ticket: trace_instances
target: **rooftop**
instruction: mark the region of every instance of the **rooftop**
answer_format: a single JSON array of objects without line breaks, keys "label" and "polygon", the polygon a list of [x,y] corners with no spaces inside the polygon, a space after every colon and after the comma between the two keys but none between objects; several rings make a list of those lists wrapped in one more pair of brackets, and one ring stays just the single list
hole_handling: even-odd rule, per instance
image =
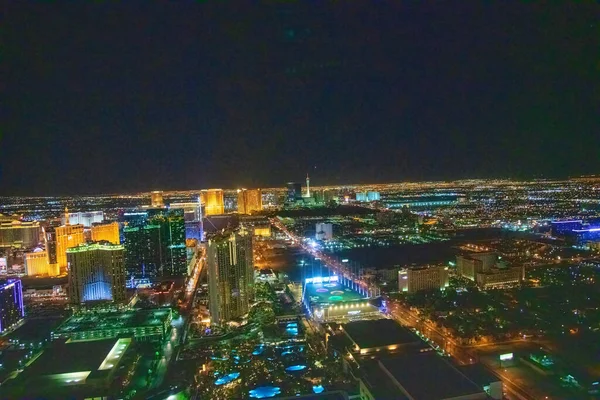
[{"label": "rooftop", "polygon": [[497,382],[501,380],[490,371],[482,364],[476,363],[478,364],[462,365],[458,366],[457,368],[472,381],[478,385],[482,387],[488,385],[493,382]]},{"label": "rooftop", "polygon": [[107,241],[100,241],[102,242],[87,243],[83,243],[75,247],[71,247],[67,249],[67,253],[74,253],[95,250],[120,250],[124,249],[124,246],[111,243]]},{"label": "rooftop", "polygon": [[160,309],[140,310],[112,311],[108,312],[91,312],[74,315],[53,332],[56,334],[105,329],[126,328],[130,328],[148,326],[159,326],[165,323],[172,311],[167,308],[158,308]]},{"label": "rooftop", "polygon": [[421,340],[411,331],[403,327],[395,321],[390,319],[381,319],[377,320],[367,320],[350,322],[342,326],[347,336],[362,349],[417,343]]},{"label": "rooftop", "polygon": [[[416,353],[387,358],[379,361],[380,366],[390,374],[410,395],[413,400],[434,400],[449,399],[463,396],[482,395],[482,399],[486,398],[485,394],[475,383],[470,380],[457,369],[441,357],[434,353]],[[435,385],[428,379],[422,379],[426,376],[435,377]]]},{"label": "rooftop", "polygon": [[53,328],[59,325],[63,318],[60,317],[50,317],[48,318],[27,318],[24,323],[12,332],[7,335],[10,340],[21,342],[36,342],[40,343],[50,338],[50,334]]},{"label": "rooftop", "polygon": [[322,304],[329,303],[333,304],[343,302],[363,300],[365,298],[358,293],[347,287],[345,287],[336,282],[330,282],[328,283],[310,283],[306,284],[306,295],[310,297],[311,303],[317,303]]},{"label": "rooftop", "polygon": [[40,357],[29,367],[26,370],[28,375],[34,377],[90,371],[92,373],[99,371],[107,371],[117,364],[122,353],[126,350],[130,343],[131,339],[109,339],[105,340],[101,340],[78,342],[54,342],[50,348],[44,351]]}]

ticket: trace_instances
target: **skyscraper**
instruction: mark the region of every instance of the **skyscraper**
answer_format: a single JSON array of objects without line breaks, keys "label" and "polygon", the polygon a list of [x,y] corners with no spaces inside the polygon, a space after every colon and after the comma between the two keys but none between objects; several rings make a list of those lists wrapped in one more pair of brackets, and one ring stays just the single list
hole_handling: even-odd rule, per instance
[{"label": "skyscraper", "polygon": [[306,180],[306,193],[305,197],[311,197],[310,192],[310,181],[309,176],[307,173]]},{"label": "skyscraper", "polygon": [[238,213],[243,214],[250,214],[254,212],[262,210],[262,193],[261,189],[238,189]]},{"label": "skyscraper", "polygon": [[[93,223],[100,223],[104,221],[104,215],[103,211],[89,211],[87,212],[83,212],[69,213],[68,217],[70,224],[81,224],[87,228],[91,227]],[[62,223],[65,224],[66,222],[66,214],[62,218]]]},{"label": "skyscraper", "polygon": [[155,191],[151,192],[151,206],[155,208],[159,208],[164,207],[163,192],[161,191]]},{"label": "skyscraper", "polygon": [[300,183],[292,182],[288,182],[286,186],[287,186],[287,194],[286,201],[289,203],[293,203],[302,198],[301,188],[301,184]]},{"label": "skyscraper", "polygon": [[125,264],[128,275],[133,276],[153,277],[162,276],[181,276],[187,274],[184,209],[177,209],[159,208],[157,209],[149,209],[144,212],[128,213],[124,215],[126,224],[123,230],[125,253]]},{"label": "skyscraper", "polygon": [[160,230],[158,225],[144,225],[139,226],[133,225],[123,227],[123,242],[125,250],[125,267],[128,276],[135,277],[156,277],[160,275],[161,259]]},{"label": "skyscraper", "polygon": [[55,227],[51,226],[43,228],[43,233],[49,271],[53,271],[53,275],[57,275],[61,272],[58,264],[57,249],[57,237]]},{"label": "skyscraper", "polygon": [[56,252],[57,262],[60,269],[63,269],[67,267],[67,259],[66,252],[68,248],[77,246],[80,244],[85,242],[84,233],[84,224],[79,224],[71,225],[70,223],[68,209],[65,207],[65,225],[61,226],[55,228],[56,236]]},{"label": "skyscraper", "polygon": [[117,302],[122,302],[126,301],[125,274],[123,255],[123,246],[104,242],[81,244],[76,247],[72,247],[67,250],[67,257],[69,265],[69,299],[72,304],[81,304],[89,301],[106,300]]},{"label": "skyscraper", "polygon": [[184,213],[185,229],[185,235],[186,239],[195,239],[199,241],[203,240],[203,231],[202,218],[201,205],[199,200],[198,202],[182,203],[172,203],[168,206],[172,209],[183,209]]},{"label": "skyscraper", "polygon": [[0,333],[2,333],[9,329],[20,321],[24,316],[24,312],[22,288],[21,280],[17,279],[9,279],[7,280],[0,280]]},{"label": "skyscraper", "polygon": [[187,274],[187,262],[185,239],[186,239],[185,232],[184,209],[148,209],[148,220],[151,225],[158,225],[160,230],[160,243],[161,267],[160,272],[162,276],[181,276]]},{"label": "skyscraper", "polygon": [[224,194],[222,189],[210,189],[201,191],[201,202],[205,207],[205,215],[217,215],[224,214]]},{"label": "skyscraper", "polygon": [[254,275],[252,245],[252,233],[243,229],[221,233],[209,238],[208,247],[208,259],[209,304],[211,319],[214,324],[221,324],[230,320],[241,317],[249,311],[249,305],[254,296],[253,288],[254,280]]},{"label": "skyscraper", "polygon": [[114,244],[120,244],[119,229],[119,224],[116,222],[107,222],[105,223],[94,223],[91,228],[91,237],[92,241],[107,241]]}]

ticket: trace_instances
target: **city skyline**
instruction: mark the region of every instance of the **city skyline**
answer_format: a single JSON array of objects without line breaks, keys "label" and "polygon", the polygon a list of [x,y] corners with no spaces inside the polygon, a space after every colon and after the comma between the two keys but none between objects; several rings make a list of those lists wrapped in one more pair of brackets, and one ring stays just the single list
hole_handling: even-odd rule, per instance
[{"label": "city skyline", "polygon": [[131,1],[7,2],[2,12],[4,115],[0,145],[0,398],[171,400],[290,399],[333,400],[477,400],[600,399],[600,31],[598,2],[417,2],[358,0],[294,0],[151,2]]},{"label": "city skyline", "polygon": [[596,51],[600,38],[593,5],[543,7],[534,5],[474,4],[412,6],[388,3],[261,3],[256,6],[206,3],[178,7],[154,4],[141,8],[128,5],[77,4],[9,4],[6,14],[7,123],[1,142],[6,155],[0,160],[0,195],[42,195],[112,193],[216,187],[277,187],[290,180],[302,181],[308,171],[314,183],[381,182],[510,177],[563,177],[599,173],[600,124],[597,113],[599,79]]}]

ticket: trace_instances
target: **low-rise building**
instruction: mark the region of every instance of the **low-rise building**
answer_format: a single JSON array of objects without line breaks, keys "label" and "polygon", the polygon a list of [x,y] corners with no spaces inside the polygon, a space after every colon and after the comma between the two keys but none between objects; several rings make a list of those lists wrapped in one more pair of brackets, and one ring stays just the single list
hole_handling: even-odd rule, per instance
[{"label": "low-rise building", "polygon": [[65,398],[84,398],[93,393],[106,393],[121,365],[121,362],[132,343],[132,338],[109,339],[79,342],[65,341],[56,341],[38,357],[7,387],[6,392],[18,398],[24,397]]},{"label": "low-rise building", "polygon": [[52,333],[53,340],[61,339],[82,340],[109,338],[114,338],[122,335],[134,337],[138,341],[162,341],[166,338],[169,331],[172,318],[171,308],[158,308],[147,310],[135,310],[96,312],[83,312],[73,315]]},{"label": "low-rise building", "polygon": [[390,319],[379,319],[377,320],[366,320],[350,322],[341,326],[343,331],[352,344],[348,350],[358,356],[362,356],[384,352],[393,352],[405,350],[409,348],[415,349],[423,347],[423,343],[418,336],[406,328],[403,327],[394,320]]}]

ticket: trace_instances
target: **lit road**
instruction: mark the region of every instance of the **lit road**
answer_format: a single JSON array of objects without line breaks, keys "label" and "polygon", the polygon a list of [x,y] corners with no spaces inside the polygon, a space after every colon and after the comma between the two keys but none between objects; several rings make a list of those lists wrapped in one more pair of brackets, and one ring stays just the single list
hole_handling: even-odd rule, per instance
[{"label": "lit road", "polygon": [[[204,247],[201,249],[191,277],[187,283],[185,290],[186,290],[184,303],[182,306],[182,312],[187,315],[193,307],[201,274],[206,265],[206,251]],[[186,323],[182,328],[181,340],[180,341],[182,345],[185,341],[189,330],[189,323]],[[193,318],[188,318],[188,322],[192,321]]]},{"label": "lit road", "polygon": [[174,354],[184,328],[186,319],[181,315],[178,320],[173,320],[171,324],[172,328],[171,331],[171,335],[169,339],[162,347],[161,351],[162,357],[157,366],[155,376],[149,389],[156,389],[163,383],[169,364]]},{"label": "lit road", "polygon": [[200,276],[205,262],[204,249],[201,249],[190,278],[188,280],[185,285],[185,292],[184,301],[180,309],[182,312],[179,319],[172,321],[171,335],[169,339],[162,347],[161,351],[162,357],[157,366],[154,379],[149,389],[157,389],[163,382],[170,362],[177,349],[179,344],[184,342],[187,331],[187,320],[188,322],[187,314],[192,306]]},{"label": "lit road", "polygon": [[205,249],[201,248],[197,256],[196,262],[193,269],[191,276],[186,283],[185,288],[185,293],[184,302],[182,306],[182,310],[189,311],[193,304],[193,300],[195,296],[200,276],[205,264],[206,260],[205,253]]},{"label": "lit road", "polygon": [[319,251],[316,247],[309,246],[304,243],[304,238],[296,236],[292,233],[276,218],[271,218],[270,220],[271,224],[283,232],[291,239],[293,243],[298,243],[304,251],[321,260],[326,266],[330,268],[340,276],[350,280],[361,287],[366,291],[375,295],[379,295],[379,288],[374,284],[361,280],[354,272],[350,270],[346,264],[338,261],[324,252]]}]

